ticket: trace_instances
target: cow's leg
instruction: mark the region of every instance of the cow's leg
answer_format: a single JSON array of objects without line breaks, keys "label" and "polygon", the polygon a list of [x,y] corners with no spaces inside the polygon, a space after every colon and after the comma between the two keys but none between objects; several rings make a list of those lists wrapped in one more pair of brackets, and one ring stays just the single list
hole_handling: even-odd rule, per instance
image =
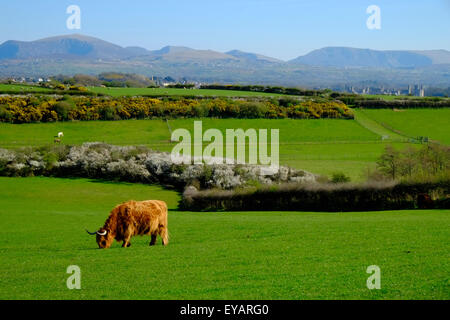
[{"label": "cow's leg", "polygon": [[128,241],[130,240],[126,241],[124,239],[122,246],[123,247],[130,247],[131,245],[132,244]]},{"label": "cow's leg", "polygon": [[150,246],[154,246],[156,244],[157,236],[156,234],[152,234],[151,237],[151,239]]},{"label": "cow's leg", "polygon": [[123,242],[122,247],[130,247],[131,245],[130,241],[131,237],[131,233],[127,232],[128,233],[125,233]]}]

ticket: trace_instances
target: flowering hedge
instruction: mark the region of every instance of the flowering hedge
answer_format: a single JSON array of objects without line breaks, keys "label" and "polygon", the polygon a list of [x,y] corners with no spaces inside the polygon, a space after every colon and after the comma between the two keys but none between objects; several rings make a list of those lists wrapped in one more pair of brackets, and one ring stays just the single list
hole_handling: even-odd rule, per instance
[{"label": "flowering hedge", "polygon": [[185,118],[204,117],[227,118],[286,118],[309,119],[329,118],[344,119],[353,119],[353,112],[342,102],[331,101],[319,102],[310,100],[306,101],[297,100],[293,103],[286,105],[277,100],[258,100],[219,98],[207,99],[192,99],[188,98],[170,99],[142,97],[124,97],[120,98],[98,97],[68,97],[46,96],[0,96],[0,121],[15,123],[48,122],[67,120],[114,120],[137,119],[166,118]]},{"label": "flowering hedge", "polygon": [[20,177],[35,176],[80,177],[146,183],[155,183],[170,186],[182,191],[186,186],[193,186],[198,189],[214,188],[229,189],[240,187],[250,184],[271,184],[281,182],[315,181],[315,176],[310,173],[285,167],[280,167],[279,173],[270,176],[264,175],[261,166],[249,165],[183,165],[176,164],[172,162],[170,154],[151,151],[145,147],[133,146],[115,146],[102,143],[86,143],[80,146],[68,146],[60,145],[12,150],[0,149],[0,176]]}]

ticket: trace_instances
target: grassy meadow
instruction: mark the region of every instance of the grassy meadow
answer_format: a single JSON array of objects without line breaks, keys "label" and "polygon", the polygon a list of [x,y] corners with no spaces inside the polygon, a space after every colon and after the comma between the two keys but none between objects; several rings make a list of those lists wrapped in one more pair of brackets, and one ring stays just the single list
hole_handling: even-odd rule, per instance
[{"label": "grassy meadow", "polygon": [[0,84],[0,94],[3,92],[15,93],[19,94],[40,93],[47,93],[51,91],[50,89],[45,88],[38,86],[27,85],[21,84]]},{"label": "grassy meadow", "polygon": [[378,110],[366,109],[363,111],[367,116],[381,124],[385,125],[389,128],[392,128],[405,135],[411,137],[425,136],[444,144],[450,144],[450,132],[449,128],[450,122],[450,109],[446,108],[440,109],[403,109],[399,110],[383,109]]},{"label": "grassy meadow", "polygon": [[278,97],[283,95],[273,93],[251,92],[247,91],[229,90],[200,89],[167,88],[121,88],[89,87],[90,91],[114,97],[129,96],[195,96],[218,97],[272,97]]},{"label": "grassy meadow", "polygon": [[[203,132],[210,128],[216,128],[225,133],[226,129],[248,128],[263,129],[280,129],[280,163],[319,174],[330,175],[337,171],[342,171],[356,181],[361,180],[363,171],[368,167],[373,167],[376,160],[383,151],[385,146],[379,135],[367,129],[354,120],[337,120],[333,119],[303,120],[284,119],[280,120],[256,119],[216,119],[207,118],[201,119],[203,123]],[[120,145],[145,145],[160,151],[171,151],[175,143],[170,143],[171,131],[164,120],[125,120],[119,121],[68,122],[25,124],[17,125],[0,123],[0,147],[7,148],[13,148],[29,146],[40,146],[52,144],[55,136],[58,132],[64,132],[63,144],[81,144],[85,142],[97,141]],[[174,130],[178,128],[185,128],[193,132],[194,119],[177,119],[169,121],[170,128]],[[398,148],[404,147],[404,143],[394,143]]]},{"label": "grassy meadow", "polygon": [[[356,120],[321,119],[317,120],[273,119],[177,119],[168,121],[171,130],[186,128],[193,134],[194,120],[202,120],[204,133],[208,128],[216,128],[225,133],[226,129],[280,129],[280,163],[299,169],[303,169],[318,174],[329,176],[338,171],[343,172],[354,181],[362,180],[367,169],[373,167],[387,144],[392,144],[399,149],[407,146],[407,138],[399,132],[415,137],[422,135],[449,144],[450,140],[449,132],[446,125],[450,114],[448,109],[410,109],[398,112],[389,110],[355,110]],[[145,145],[159,151],[171,151],[175,144],[170,142],[171,133],[166,122],[162,120],[124,120],[122,121],[95,121],[87,122],[79,121],[69,122],[25,124],[17,125],[0,123],[0,147],[11,148],[48,145],[53,143],[54,136],[59,132],[64,132],[63,144],[81,144],[85,142],[97,141],[120,145]],[[389,127],[383,126],[383,122],[389,123]],[[382,141],[383,136],[389,138]],[[401,120],[404,115],[405,121]]]},{"label": "grassy meadow", "polygon": [[[228,212],[215,213],[183,212],[176,209],[180,194],[154,186],[83,179],[31,178],[0,178],[0,217],[6,227],[0,230],[1,276],[0,299],[445,299],[450,299],[448,227],[450,223],[450,210],[430,210],[334,213],[308,212]],[[416,136],[426,131],[430,138],[445,140],[448,132],[443,125],[448,117],[444,110],[410,110],[395,113],[387,110],[356,110],[356,120],[331,120],[203,119],[203,132],[210,128],[225,129],[280,129],[280,163],[328,176],[340,170],[356,181],[362,180],[364,170],[374,165],[388,143],[400,148],[407,146],[405,137],[380,124],[385,121],[396,130]],[[64,132],[63,144],[80,144],[91,140],[120,145],[145,145],[160,151],[170,151],[174,145],[170,140],[170,129],[164,120],[127,120],[123,121],[109,121],[42,123],[16,125],[0,123],[0,148],[52,145],[54,137],[60,130]],[[131,247],[123,250],[117,242],[108,250],[98,250],[94,237],[86,234],[85,229],[95,230],[103,224],[111,209],[117,204],[132,199],[136,200],[161,199],[169,204],[169,226],[171,241],[167,248],[159,244],[150,249],[148,237],[133,237]],[[377,264],[381,269],[381,290],[368,290],[366,268]],[[81,290],[67,290],[68,265],[78,265],[81,269]],[[186,128],[193,133],[193,119],[177,119],[168,121],[171,130]],[[405,115],[405,121],[395,120],[397,115]],[[390,136],[382,142],[382,136]]]},{"label": "grassy meadow", "polygon": [[[150,96],[154,97],[167,96],[185,96],[189,97],[193,96],[214,97],[279,97],[283,96],[282,94],[234,90],[196,89],[170,88],[139,88],[105,87],[88,87],[88,91],[95,93],[113,97],[136,96]],[[36,86],[24,84],[0,84],[0,94],[3,92],[19,94],[28,94],[33,93],[42,94],[51,93],[53,89],[44,88],[37,85]]]},{"label": "grassy meadow", "polygon": [[[6,228],[0,229],[1,275],[0,299],[450,299],[448,243],[449,210],[335,213],[275,212],[199,213],[177,211],[176,206],[179,195],[155,186],[121,183],[110,183],[81,179],[26,178],[0,178],[0,216]],[[116,242],[110,250],[99,250],[93,237],[86,234],[85,228],[94,229],[102,225],[112,207],[123,201],[131,199],[141,200],[150,198],[166,200],[169,205],[169,226],[171,241],[167,248],[159,245],[150,248],[146,237],[132,239],[132,246],[125,250]],[[78,265],[81,269],[81,290],[68,290],[66,286],[67,275],[66,270],[69,265]],[[366,268],[371,265],[378,265],[381,269],[381,290],[368,290]]]}]

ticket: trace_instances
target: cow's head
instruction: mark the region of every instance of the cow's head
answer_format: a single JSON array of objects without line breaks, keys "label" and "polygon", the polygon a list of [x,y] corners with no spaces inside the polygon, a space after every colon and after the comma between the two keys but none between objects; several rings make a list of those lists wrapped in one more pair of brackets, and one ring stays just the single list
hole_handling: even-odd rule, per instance
[{"label": "cow's head", "polygon": [[96,235],[96,240],[99,247],[101,249],[109,248],[111,246],[113,239],[113,238],[108,230],[102,228],[95,232],[89,232],[87,229],[88,234],[92,235]]}]

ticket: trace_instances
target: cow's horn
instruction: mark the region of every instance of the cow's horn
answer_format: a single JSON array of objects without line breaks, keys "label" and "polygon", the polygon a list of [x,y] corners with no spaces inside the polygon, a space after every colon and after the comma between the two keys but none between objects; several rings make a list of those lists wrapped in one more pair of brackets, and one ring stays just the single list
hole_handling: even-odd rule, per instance
[{"label": "cow's horn", "polygon": [[101,236],[105,236],[107,233],[107,231],[105,231],[102,233],[101,233],[97,231],[97,234]]},{"label": "cow's horn", "polygon": [[96,232],[89,232],[86,228],[86,232],[91,235],[95,235],[98,233]]}]

